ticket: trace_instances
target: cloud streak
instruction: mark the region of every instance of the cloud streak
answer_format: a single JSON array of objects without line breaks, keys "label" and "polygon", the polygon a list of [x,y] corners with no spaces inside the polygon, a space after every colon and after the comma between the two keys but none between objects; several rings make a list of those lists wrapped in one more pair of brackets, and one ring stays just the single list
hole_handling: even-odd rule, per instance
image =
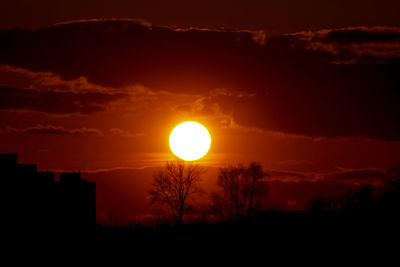
[{"label": "cloud streak", "polygon": [[1,133],[14,134],[22,134],[45,135],[81,135],[102,136],[103,132],[100,130],[92,128],[83,128],[67,129],[62,126],[44,125],[37,125],[31,127],[21,128],[7,127],[3,130],[0,131]]},{"label": "cloud streak", "polygon": [[333,62],[337,64],[345,63],[345,64],[357,62],[379,62],[381,63],[395,59],[400,59],[400,28],[392,27],[350,27],[348,28],[335,29],[327,30],[323,30],[312,33],[305,33],[294,35],[297,38],[303,39],[307,43],[307,47],[313,50],[318,50],[327,52],[333,54],[335,57]]},{"label": "cloud streak", "polygon": [[124,94],[96,93],[80,93],[68,92],[46,91],[41,91],[30,89],[22,89],[5,86],[0,86],[0,110],[26,110],[49,113],[62,115],[69,114],[90,114],[107,110],[107,104],[127,96]]},{"label": "cloud streak", "polygon": [[266,180],[272,181],[276,181],[292,183],[307,182],[330,182],[347,183],[355,185],[365,184],[378,185],[382,184],[385,180],[390,179],[390,175],[388,173],[385,169],[377,168],[364,168],[360,169],[340,169],[335,171],[327,172],[292,172],[277,170],[265,170],[269,175]]},{"label": "cloud streak", "polygon": [[68,129],[63,126],[49,125],[45,125],[39,124],[35,126],[29,126],[24,128],[20,128],[8,126],[3,129],[0,129],[0,134],[21,134],[44,135],[68,135],[91,136],[97,136],[110,137],[114,136],[121,137],[135,138],[144,136],[144,133],[135,133],[121,129],[117,128],[112,128],[105,131],[99,129],[86,127]]}]

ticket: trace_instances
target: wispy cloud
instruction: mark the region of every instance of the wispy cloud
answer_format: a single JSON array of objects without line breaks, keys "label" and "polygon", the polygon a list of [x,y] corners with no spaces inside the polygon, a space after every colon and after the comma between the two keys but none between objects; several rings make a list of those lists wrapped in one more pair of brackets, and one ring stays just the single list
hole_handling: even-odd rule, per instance
[{"label": "wispy cloud", "polygon": [[67,129],[62,126],[46,125],[37,125],[30,127],[23,128],[19,128],[9,127],[9,126],[2,130],[0,130],[0,133],[17,134],[52,135],[86,135],[103,136],[103,132],[101,130],[92,128],[87,128],[85,127],[81,128]]},{"label": "wispy cloud", "polygon": [[44,91],[29,89],[22,89],[5,86],[0,86],[0,110],[26,110],[49,113],[56,114],[90,114],[107,110],[107,105],[119,99],[127,97],[127,95],[119,93],[115,94],[111,93],[82,93],[68,92],[48,91]]}]

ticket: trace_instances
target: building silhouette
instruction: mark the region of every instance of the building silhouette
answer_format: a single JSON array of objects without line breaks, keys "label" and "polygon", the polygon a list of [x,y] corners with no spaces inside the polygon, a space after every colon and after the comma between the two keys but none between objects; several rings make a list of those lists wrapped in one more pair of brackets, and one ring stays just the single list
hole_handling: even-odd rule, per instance
[{"label": "building silhouette", "polygon": [[82,179],[80,172],[64,173],[60,173],[57,181],[55,172],[37,172],[37,164],[19,164],[17,154],[0,154],[0,175],[3,186],[1,194],[3,199],[3,204],[6,213],[4,217],[7,223],[14,227],[18,226],[23,227],[43,227],[50,228],[90,226],[96,224],[96,183]]}]

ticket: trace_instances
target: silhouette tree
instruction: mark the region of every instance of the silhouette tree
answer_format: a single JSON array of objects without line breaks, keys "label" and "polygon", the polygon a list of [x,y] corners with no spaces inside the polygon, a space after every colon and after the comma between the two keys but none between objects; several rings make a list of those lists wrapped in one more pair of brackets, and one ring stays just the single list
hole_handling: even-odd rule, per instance
[{"label": "silhouette tree", "polygon": [[388,169],[388,176],[383,185],[384,187],[384,192],[379,196],[378,196],[375,204],[377,209],[381,212],[386,213],[386,215],[393,215],[397,216],[400,212],[400,164],[398,163]]},{"label": "silhouette tree", "polygon": [[168,210],[175,223],[180,224],[188,207],[188,201],[192,199],[194,195],[201,193],[202,191],[199,186],[199,182],[201,181],[201,176],[204,172],[204,169],[198,165],[191,162],[185,162],[180,160],[174,161],[176,162],[167,161],[165,167],[161,170],[155,173],[153,179],[152,188],[149,192],[152,204],[159,204],[167,207]]},{"label": "silhouette tree", "polygon": [[325,197],[318,195],[314,196],[309,203],[309,208],[312,212],[317,213],[338,211],[343,209],[344,204],[347,199],[352,198],[352,196],[351,192],[348,192],[345,197],[341,195],[339,196],[330,195]]},{"label": "silhouette tree", "polygon": [[217,184],[220,187],[221,191],[213,194],[212,197],[214,211],[223,217],[228,217],[236,219],[241,219],[252,215],[261,208],[261,201],[267,194],[267,184],[264,178],[268,175],[263,170],[261,165],[253,162],[247,168],[242,165],[230,166],[220,168]]}]

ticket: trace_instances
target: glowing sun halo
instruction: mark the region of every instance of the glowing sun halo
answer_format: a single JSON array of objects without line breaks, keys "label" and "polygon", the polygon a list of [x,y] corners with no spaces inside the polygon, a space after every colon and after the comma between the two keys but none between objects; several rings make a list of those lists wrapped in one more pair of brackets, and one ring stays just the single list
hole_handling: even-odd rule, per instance
[{"label": "glowing sun halo", "polygon": [[208,151],[210,147],[211,143],[211,138],[209,133],[207,129],[202,125],[196,122],[191,121],[187,121],[180,124],[176,126],[173,130],[170,135],[169,142],[170,147],[173,153],[178,157],[184,160],[189,161],[196,160],[204,156]]}]

